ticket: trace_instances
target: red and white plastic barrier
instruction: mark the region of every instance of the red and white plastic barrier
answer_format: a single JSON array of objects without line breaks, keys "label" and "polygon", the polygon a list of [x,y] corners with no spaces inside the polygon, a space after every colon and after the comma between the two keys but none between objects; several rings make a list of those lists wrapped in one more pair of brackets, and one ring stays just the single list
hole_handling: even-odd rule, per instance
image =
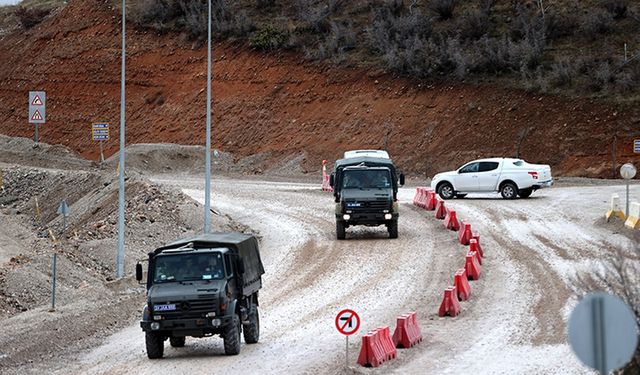
[{"label": "red and white plastic barrier", "polygon": [[435,218],[441,220],[446,218],[447,212],[444,201],[438,199],[437,202],[435,210]]},{"label": "red and white plastic barrier", "polygon": [[484,255],[482,248],[480,244],[480,237],[479,233],[475,232],[472,235],[472,240],[475,240],[475,244],[471,245],[471,239],[470,242],[470,251],[477,251],[479,254],[481,259],[482,257],[483,259]]},{"label": "red and white plastic barrier", "polygon": [[447,315],[454,317],[460,313],[460,305],[458,299],[457,293],[457,289],[454,285],[453,287],[446,288],[444,292],[444,297],[439,310],[438,314],[441,318]]},{"label": "red and white plastic barrier", "polygon": [[432,191],[428,191],[427,194],[427,201],[425,209],[431,211],[435,210],[436,208],[437,203],[436,192]]},{"label": "red and white plastic barrier", "polygon": [[457,218],[457,215],[455,209],[451,208],[450,208],[446,210],[446,214],[444,224],[446,228],[454,231],[458,231],[460,228],[460,224]]},{"label": "red and white plastic barrier", "polygon": [[402,315],[397,318],[397,324],[393,336],[393,342],[395,347],[400,348],[410,348],[422,341],[423,337],[422,336],[421,330],[417,322],[416,312],[411,312],[406,314]]},{"label": "red and white plastic barrier", "polygon": [[460,244],[465,245],[469,245],[471,238],[472,240],[472,235],[471,226],[470,224],[464,221],[462,221],[460,230],[458,232],[458,237]]},{"label": "red and white plastic barrier", "polygon": [[389,326],[384,326],[371,331],[362,337],[362,344],[357,363],[362,366],[377,367],[390,360],[396,358],[397,352],[390,335]]},{"label": "red and white plastic barrier", "polygon": [[463,268],[458,270],[455,274],[454,279],[454,285],[457,291],[457,296],[460,301],[465,301],[469,299],[472,291],[471,287],[468,281],[467,274],[465,268]]},{"label": "red and white plastic barrier", "polygon": [[470,252],[466,255],[465,264],[465,269],[467,273],[469,279],[476,280],[480,278],[481,271],[481,267],[476,258],[480,255],[476,252]]},{"label": "red and white plastic barrier", "polygon": [[333,192],[333,188],[330,186],[329,182],[330,178],[326,171],[326,167],[327,161],[323,159],[322,164],[322,180],[323,178],[322,185],[322,191],[329,192]]},{"label": "red and white plastic barrier", "polygon": [[469,252],[475,254],[477,262],[481,265],[482,265],[482,255],[480,251],[478,251],[479,247],[476,240],[475,239],[471,239],[470,241],[469,248]]}]

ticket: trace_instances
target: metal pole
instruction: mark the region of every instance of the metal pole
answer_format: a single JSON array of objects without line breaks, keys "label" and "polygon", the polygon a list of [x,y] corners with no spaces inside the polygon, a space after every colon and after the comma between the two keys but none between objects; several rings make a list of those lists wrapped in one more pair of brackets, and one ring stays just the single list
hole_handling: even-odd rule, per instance
[{"label": "metal pole", "polygon": [[103,146],[103,142],[101,139],[99,143],[100,149],[100,164],[102,165],[104,163]]},{"label": "metal pole", "polygon": [[121,97],[120,120],[120,140],[119,163],[119,194],[118,237],[117,268],[117,278],[122,278],[124,275],[124,245],[125,215],[124,211],[125,199],[124,172],[125,174],[125,53],[126,43],[125,39],[126,35],[126,0],[122,0],[122,31],[121,72]]},{"label": "metal pole", "polygon": [[208,46],[207,81],[206,130],[206,151],[205,174],[205,191],[204,224],[204,233],[209,233],[211,221],[210,199],[211,189],[211,25],[211,0],[208,0]]},{"label": "metal pole", "polygon": [[56,266],[57,260],[57,255],[54,251],[53,257],[52,272],[53,281],[52,282],[52,306],[50,311],[55,311],[55,304],[56,284],[56,272],[57,264]]},{"label": "metal pole", "polygon": [[345,336],[346,340],[345,361],[345,368],[347,368],[349,367],[348,356],[348,350],[349,344],[348,346],[348,341],[349,335]]},{"label": "metal pole", "polygon": [[629,180],[627,180],[626,187],[626,204],[625,217],[628,218],[629,214]]},{"label": "metal pole", "polygon": [[628,57],[627,50],[627,45],[625,42],[624,47],[624,58],[625,64],[628,60],[627,55]]},{"label": "metal pole", "polygon": [[34,140],[35,146],[37,146],[39,141],[39,125],[37,122],[35,125],[35,129]]},{"label": "metal pole", "polygon": [[605,375],[607,374],[606,369],[606,349],[605,342],[606,332],[603,301],[602,298],[595,298],[591,305],[592,309],[593,335],[594,333],[593,341],[594,345],[593,350],[595,366],[594,367],[598,370],[600,374]]}]

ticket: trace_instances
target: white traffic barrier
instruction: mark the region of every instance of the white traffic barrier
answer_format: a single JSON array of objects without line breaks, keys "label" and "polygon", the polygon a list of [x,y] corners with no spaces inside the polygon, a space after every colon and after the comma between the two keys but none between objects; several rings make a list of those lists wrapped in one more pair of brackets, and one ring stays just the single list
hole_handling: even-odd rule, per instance
[{"label": "white traffic barrier", "polygon": [[624,220],[625,216],[624,212],[620,209],[620,199],[618,194],[613,194],[611,198],[611,204],[609,209],[606,214],[606,220],[608,221],[614,216],[620,218],[618,219]]},{"label": "white traffic barrier", "polygon": [[628,227],[632,229],[640,228],[640,203],[636,202],[631,202],[630,204],[629,211],[629,215],[625,223],[625,226]]}]

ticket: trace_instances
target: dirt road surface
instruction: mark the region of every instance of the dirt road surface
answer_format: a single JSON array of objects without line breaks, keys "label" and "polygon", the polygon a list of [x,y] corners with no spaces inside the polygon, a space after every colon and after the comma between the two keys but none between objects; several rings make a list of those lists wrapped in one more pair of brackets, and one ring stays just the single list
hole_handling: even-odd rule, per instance
[{"label": "dirt road surface", "polygon": [[[213,184],[213,208],[260,232],[263,261],[267,271],[261,296],[261,338],[257,345],[244,345],[238,357],[225,357],[221,338],[188,339],[185,348],[172,348],[166,343],[165,359],[151,361],[146,358],[143,334],[136,323],[111,337],[102,345],[48,365],[48,370],[57,373],[119,374],[206,373],[244,374],[251,373],[409,373],[574,374],[589,372],[574,357],[566,341],[566,320],[576,300],[571,291],[574,275],[580,271],[598,271],[601,257],[615,249],[638,252],[637,242],[600,225],[610,194],[623,192],[623,186],[558,187],[537,192],[528,200],[507,201],[490,194],[447,202],[480,233],[485,255],[481,280],[471,282],[473,290],[471,300],[462,303],[462,312],[457,318],[438,318],[437,311],[444,289],[452,283],[453,273],[464,265],[465,247],[458,244],[455,233],[444,229],[442,222],[434,219],[432,213],[411,206],[414,188],[403,188],[399,195],[401,201],[400,238],[390,241],[384,228],[348,228],[346,241],[336,241],[332,196],[314,184],[216,179]],[[355,364],[361,336],[370,329],[384,325],[395,326],[395,316],[416,310],[425,340],[413,349],[399,351],[399,357],[377,369],[364,369]],[[350,339],[350,369],[344,369],[344,337],[337,333],[333,323],[334,315],[343,308],[354,308],[362,318],[361,331]],[[181,188],[185,193],[202,203],[204,196],[202,179],[196,176],[177,181],[161,175],[154,181]],[[640,198],[640,186],[634,185],[631,194]]]}]

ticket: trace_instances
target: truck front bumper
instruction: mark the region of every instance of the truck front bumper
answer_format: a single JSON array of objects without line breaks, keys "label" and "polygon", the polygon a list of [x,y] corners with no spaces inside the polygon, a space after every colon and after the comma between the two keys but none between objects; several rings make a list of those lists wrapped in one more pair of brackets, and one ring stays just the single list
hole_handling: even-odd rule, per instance
[{"label": "truck front bumper", "polygon": [[185,336],[202,336],[211,333],[211,334],[220,333],[226,326],[232,322],[232,316],[220,316],[222,317],[204,318],[174,319],[160,320],[144,320],[139,323],[144,332],[173,333],[179,333]]},{"label": "truck front bumper", "polygon": [[371,212],[355,212],[353,213],[341,214],[336,214],[336,220],[345,222],[345,224],[350,225],[372,225],[372,226],[384,224],[393,220],[397,220],[399,215],[397,212],[393,213]]}]

